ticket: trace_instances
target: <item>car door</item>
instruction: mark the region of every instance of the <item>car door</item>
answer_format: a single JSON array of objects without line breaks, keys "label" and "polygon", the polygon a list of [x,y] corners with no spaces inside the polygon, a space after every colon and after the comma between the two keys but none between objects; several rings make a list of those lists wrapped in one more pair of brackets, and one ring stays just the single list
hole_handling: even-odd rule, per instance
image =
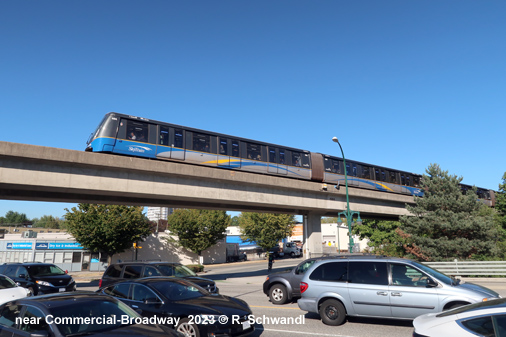
[{"label": "car door", "polygon": [[349,261],[349,278],[348,287],[350,299],[354,311],[354,315],[361,316],[390,317],[391,315],[389,290],[387,265],[386,261]]},{"label": "car door", "polygon": [[21,316],[22,306],[18,305],[4,305],[0,310],[0,337],[12,337],[17,331],[16,327],[17,323],[16,320]]},{"label": "car door", "polygon": [[130,294],[127,300],[122,300],[127,304],[142,315],[142,316],[147,317],[158,316],[163,313],[161,309],[162,300],[157,296],[153,290],[142,284],[136,283],[132,283],[131,288]]},{"label": "car door", "polygon": [[390,263],[391,284],[389,288],[392,316],[400,318],[414,318],[420,315],[433,312],[438,312],[442,310],[439,306],[439,302],[438,288],[428,285],[427,280],[431,277],[409,265],[401,263]]}]

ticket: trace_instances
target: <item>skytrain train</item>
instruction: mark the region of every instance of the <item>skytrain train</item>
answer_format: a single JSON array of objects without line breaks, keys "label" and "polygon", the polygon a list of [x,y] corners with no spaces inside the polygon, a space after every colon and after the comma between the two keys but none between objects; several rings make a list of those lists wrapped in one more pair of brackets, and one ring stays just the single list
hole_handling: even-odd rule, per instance
[{"label": "skytrain train", "polygon": [[[345,185],[344,166],[343,159],[329,155],[217,133],[118,113],[112,112],[106,114],[97,128],[87,141],[86,151],[108,153],[147,158],[171,160],[201,165],[307,180],[337,185]],[[423,191],[420,187],[421,175],[351,160],[346,160],[348,186],[387,192],[423,196]],[[478,197],[489,206],[495,206],[495,195],[493,190],[478,188]],[[468,185],[461,185],[464,192],[472,187]]]}]

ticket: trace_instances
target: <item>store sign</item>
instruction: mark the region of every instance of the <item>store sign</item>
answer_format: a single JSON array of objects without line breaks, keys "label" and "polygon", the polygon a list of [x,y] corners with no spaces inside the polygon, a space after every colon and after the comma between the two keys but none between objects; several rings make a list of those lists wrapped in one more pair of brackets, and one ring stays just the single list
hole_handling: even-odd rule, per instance
[{"label": "store sign", "polygon": [[57,250],[62,249],[83,249],[83,247],[78,243],[49,243],[49,248],[47,249],[53,249]]},{"label": "store sign", "polygon": [[36,243],[35,249],[38,250],[48,249],[49,248],[49,244],[47,243]]},{"label": "store sign", "polygon": [[7,244],[6,248],[9,249],[31,250],[33,245],[33,243],[31,242],[7,242]]}]

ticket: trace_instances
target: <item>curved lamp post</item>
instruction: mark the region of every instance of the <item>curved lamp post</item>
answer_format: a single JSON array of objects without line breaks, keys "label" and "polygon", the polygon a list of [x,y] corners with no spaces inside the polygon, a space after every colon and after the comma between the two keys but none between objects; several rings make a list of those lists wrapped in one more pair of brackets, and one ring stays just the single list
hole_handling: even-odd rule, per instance
[{"label": "curved lamp post", "polygon": [[338,213],[338,218],[337,223],[339,227],[342,223],[341,216],[344,216],[347,220],[349,240],[349,252],[352,253],[353,249],[354,243],[352,235],[352,227],[353,217],[356,213],[357,217],[357,223],[361,223],[360,212],[356,211],[350,211],[349,200],[348,184],[347,177],[347,171],[346,162],[343,150],[341,145],[339,142],[337,137],[332,137],[332,141],[338,144],[340,148],[342,154],[344,169],[345,180],[346,192],[346,199],[347,207],[345,211]]}]

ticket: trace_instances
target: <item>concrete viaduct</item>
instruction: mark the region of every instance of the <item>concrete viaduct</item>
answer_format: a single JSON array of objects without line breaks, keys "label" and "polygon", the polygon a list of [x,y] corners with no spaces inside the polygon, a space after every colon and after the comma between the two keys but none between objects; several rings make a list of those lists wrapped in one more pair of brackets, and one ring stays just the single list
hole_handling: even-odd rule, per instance
[{"label": "concrete viaduct", "polygon": [[[337,216],[337,213],[346,209],[346,195],[344,185],[339,189],[314,182],[186,164],[181,162],[145,159],[5,142],[0,142],[0,199],[58,202],[97,203],[192,208],[220,209],[231,211],[247,211],[285,213],[303,215],[307,253],[321,253],[321,216]],[[358,189],[349,187],[350,208],[354,211],[359,211],[363,218],[372,217],[376,218],[395,219],[408,213],[405,207],[405,203],[413,203],[413,197],[403,195]]]}]

